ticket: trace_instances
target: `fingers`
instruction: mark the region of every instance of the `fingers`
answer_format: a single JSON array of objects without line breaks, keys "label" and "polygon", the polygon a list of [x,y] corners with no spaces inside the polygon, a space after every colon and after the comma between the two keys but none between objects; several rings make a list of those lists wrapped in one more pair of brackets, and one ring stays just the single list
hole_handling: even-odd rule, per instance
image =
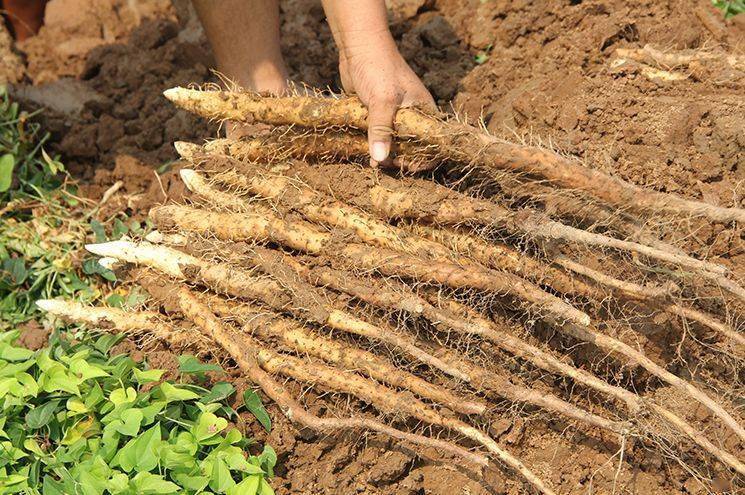
[{"label": "fingers", "polygon": [[430,93],[422,86],[420,90],[409,92],[405,95],[401,103],[400,108],[406,108],[413,107],[425,110],[434,111],[437,109],[436,103]]},{"label": "fingers", "polygon": [[372,166],[377,166],[382,162],[386,161],[390,153],[394,119],[401,100],[393,96],[383,96],[372,99],[368,106],[368,139]]}]

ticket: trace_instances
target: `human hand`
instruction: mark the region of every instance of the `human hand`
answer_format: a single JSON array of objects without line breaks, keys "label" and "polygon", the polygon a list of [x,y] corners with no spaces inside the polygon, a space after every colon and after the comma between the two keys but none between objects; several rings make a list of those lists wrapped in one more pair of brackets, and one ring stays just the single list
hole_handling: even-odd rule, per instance
[{"label": "human hand", "polygon": [[393,40],[383,36],[383,41],[372,44],[355,44],[352,39],[340,54],[340,72],[342,84],[346,92],[356,94],[368,109],[368,139],[372,166],[389,163],[394,119],[399,108],[414,106],[431,109],[435,108],[434,100],[419,78],[408,65],[399,52]]}]

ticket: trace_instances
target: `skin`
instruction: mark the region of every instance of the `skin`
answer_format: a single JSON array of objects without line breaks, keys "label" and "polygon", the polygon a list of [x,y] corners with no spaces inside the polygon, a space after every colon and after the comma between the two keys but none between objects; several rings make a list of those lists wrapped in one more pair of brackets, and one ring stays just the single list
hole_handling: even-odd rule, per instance
[{"label": "skin", "polygon": [[[368,109],[368,137],[372,166],[389,162],[394,117],[398,108],[410,106],[434,108],[435,104],[430,94],[400,54],[388,27],[384,0],[322,0],[323,7],[340,55],[339,66],[343,88],[346,92],[356,94]],[[221,8],[216,9],[210,0],[192,0],[216,56],[219,69],[223,74],[243,87],[256,91],[282,95],[287,89],[287,70],[280,50],[279,5],[277,0],[221,0]]]}]

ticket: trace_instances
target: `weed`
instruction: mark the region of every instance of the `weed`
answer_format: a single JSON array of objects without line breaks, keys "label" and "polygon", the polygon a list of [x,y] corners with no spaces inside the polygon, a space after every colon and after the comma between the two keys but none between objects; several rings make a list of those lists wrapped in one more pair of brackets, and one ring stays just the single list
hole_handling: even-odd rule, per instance
[{"label": "weed", "polygon": [[712,4],[723,12],[725,19],[728,19],[738,14],[745,13],[745,0],[712,0]]},{"label": "weed", "polygon": [[125,355],[108,356],[110,349],[118,341],[117,337],[105,335],[73,342],[54,335],[49,346],[36,352],[13,345],[17,332],[0,333],[0,395],[3,411],[0,421],[0,493],[87,494],[184,493],[273,494],[265,478],[271,475],[277,456],[269,446],[259,456],[245,456],[244,449],[252,443],[236,429],[228,427],[228,419],[237,414],[224,400],[235,392],[232,385],[220,381],[210,389],[194,384],[160,382],[164,370],[149,369]]}]

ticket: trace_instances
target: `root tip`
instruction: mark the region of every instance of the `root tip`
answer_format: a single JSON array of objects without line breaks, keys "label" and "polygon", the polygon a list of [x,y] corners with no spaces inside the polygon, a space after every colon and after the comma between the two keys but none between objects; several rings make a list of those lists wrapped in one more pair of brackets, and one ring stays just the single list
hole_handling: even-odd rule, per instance
[{"label": "root tip", "polygon": [[59,309],[64,303],[61,301],[49,299],[42,299],[35,302],[36,306],[45,312],[52,313],[56,313]]},{"label": "root tip", "polygon": [[191,160],[200,147],[196,144],[190,142],[182,141],[174,141],[174,147],[181,158],[185,160]]}]

